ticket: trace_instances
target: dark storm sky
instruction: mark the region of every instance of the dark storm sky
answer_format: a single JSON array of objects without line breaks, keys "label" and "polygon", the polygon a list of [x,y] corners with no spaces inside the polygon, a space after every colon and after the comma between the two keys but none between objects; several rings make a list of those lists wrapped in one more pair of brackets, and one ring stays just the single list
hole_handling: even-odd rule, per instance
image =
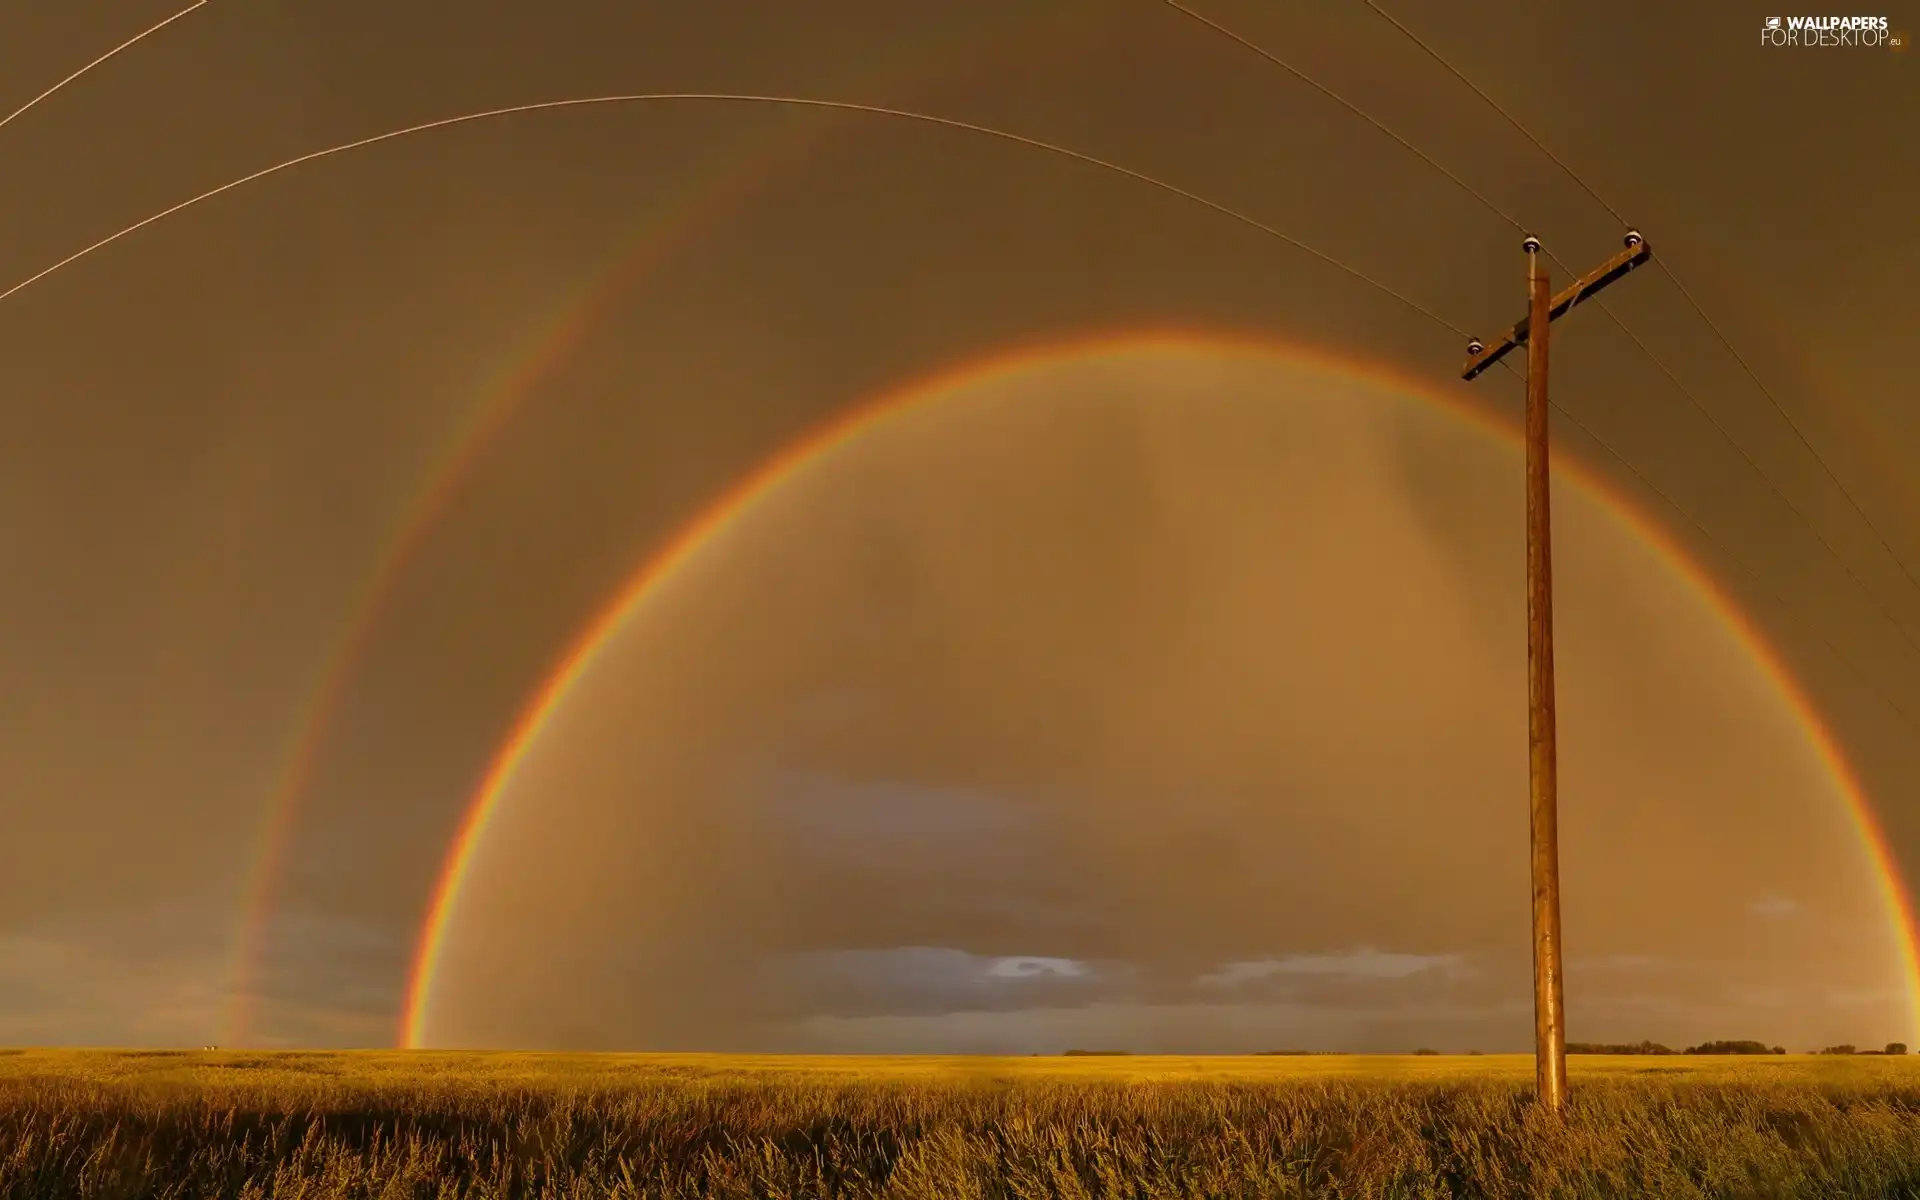
[{"label": "dark storm sky", "polygon": [[[544,329],[638,240],[650,256],[525,395],[399,576],[319,756],[255,977],[263,1039],[366,1044],[388,1040],[422,907],[464,800],[529,692],[621,578],[737,476],[806,429],[872,392],[1007,344],[1138,325],[1249,331],[1335,349],[1453,387],[1459,339],[1297,250],[1152,188],[1017,145],[873,116],[677,103],[545,112],[428,133],[288,170],[144,229],[0,304],[0,1041],[199,1042],[221,1037],[238,904],[258,852],[262,816],[373,572],[446,448]],[[1559,4],[1519,22],[1506,9],[1406,0],[1389,6],[1639,225],[1854,497],[1844,495],[1665,274],[1634,275],[1607,299],[1712,420],[1596,308],[1555,329],[1556,398],[1708,531],[1708,537],[1570,425],[1561,445],[1643,500],[1755,615],[1841,736],[1908,872],[1920,870],[1920,479],[1920,397],[1913,382],[1920,58],[1883,52],[1761,49],[1759,7]],[[0,130],[0,287],[197,192],[301,153],[459,112],[575,96],[674,91],[776,93],[893,105],[1002,128],[1112,159],[1240,209],[1394,286],[1459,326],[1489,333],[1520,315],[1523,265],[1513,230],[1400,146],[1283,72],[1156,0],[776,3],[316,4],[215,0]],[[1595,262],[1618,247],[1619,225],[1471,93],[1367,7],[1213,1],[1203,11],[1329,84],[1526,222],[1567,262]],[[19,5],[0,16],[0,113],[173,9],[170,5]],[[1511,414],[1513,380],[1489,376],[1475,401]]]}]

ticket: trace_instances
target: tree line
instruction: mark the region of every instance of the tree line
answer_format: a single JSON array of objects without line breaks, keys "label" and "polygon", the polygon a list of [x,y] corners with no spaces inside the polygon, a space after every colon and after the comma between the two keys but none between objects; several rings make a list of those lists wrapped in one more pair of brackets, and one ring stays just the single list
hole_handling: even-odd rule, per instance
[{"label": "tree line", "polygon": [[[1749,1040],[1724,1040],[1706,1042],[1677,1051],[1663,1044],[1647,1041],[1632,1044],[1568,1043],[1566,1049],[1567,1054],[1597,1055],[1720,1055],[1759,1054],[1783,1055],[1787,1053],[1785,1047]],[[1832,1045],[1810,1053],[1825,1055],[1904,1055],[1909,1052],[1906,1043],[1890,1042],[1881,1050],[1862,1050],[1851,1044]]]},{"label": "tree line", "polygon": [[[1641,1056],[1674,1055],[1783,1055],[1788,1052],[1784,1047],[1751,1040],[1721,1040],[1706,1042],[1677,1050],[1660,1043],[1649,1041],[1627,1044],[1571,1042],[1565,1046],[1568,1055],[1618,1055]],[[1823,1055],[1906,1055],[1909,1051],[1906,1043],[1890,1042],[1881,1050],[1862,1050],[1851,1044],[1840,1044],[1808,1052]],[[1129,1056],[1133,1051],[1116,1049],[1069,1049],[1062,1052],[1066,1056]],[[1260,1056],[1337,1055],[1338,1051],[1295,1049],[1255,1051]],[[1421,1056],[1439,1055],[1443,1052],[1422,1046],[1411,1053]],[[1468,1050],[1468,1055],[1480,1055],[1482,1051]]]}]

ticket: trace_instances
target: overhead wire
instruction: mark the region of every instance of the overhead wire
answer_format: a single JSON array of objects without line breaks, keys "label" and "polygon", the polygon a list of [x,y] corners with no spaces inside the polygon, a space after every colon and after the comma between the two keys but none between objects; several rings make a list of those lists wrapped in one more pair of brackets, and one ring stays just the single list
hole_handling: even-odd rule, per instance
[{"label": "overhead wire", "polygon": [[[1920,591],[1920,581],[1802,428],[1680,278],[1664,253],[1655,263],[1720,342],[1844,498],[1916,591]],[[1572,168],[1491,96],[1431,45],[1374,0],[1362,0],[1370,8],[1480,98],[1599,205],[1624,225],[1628,221]]]},{"label": "overhead wire", "polygon": [[[878,115],[956,129],[1048,152],[1126,177],[1201,206],[1284,243],[1393,298],[1402,305],[1464,339],[1466,331],[1398,289],[1334,256],[1265,222],[1188,189],[1127,166],[1042,139],[958,119],[880,105],[807,97],[745,93],[634,93],[552,100],[483,110],[415,124],[298,155],[208,189],[109,234],[0,291],[1,301],[146,227],[240,187],[306,163],[415,134],[483,120],[554,109],[645,102],[725,102],[776,105]],[[1165,2],[1299,77],[1385,133],[1439,171],[1517,229],[1524,226],[1488,198],[1405,139],[1345,99],[1259,46],[1174,0]],[[1691,515],[1585,423],[1559,403],[1552,406],[1716,545],[1726,548]],[[202,0],[130,40],[49,90],[43,97],[135,42],[208,2]],[[1860,669],[1823,636],[1822,640],[1849,666]],[[1891,707],[1905,716],[1899,705],[1883,695]],[[1665,366],[1635,338],[1657,365]]]},{"label": "overhead wire", "polygon": [[309,162],[417,134],[473,122],[535,112],[579,107],[656,102],[711,102],[768,105],[877,115],[959,130],[1041,150],[1121,175],[1204,207],[1280,241],[1388,295],[1415,312],[1437,322],[1464,338],[1467,334],[1394,287],[1283,231],[1199,194],[1127,166],[1048,141],[976,123],[911,110],[857,102],[784,95],[741,93],[635,93],[552,100],[483,110],[414,124],[295,156],[204,191],[107,235],[0,291],[0,303],[54,273],[146,227],[233,190]]},{"label": "overhead wire", "polygon": [[[1920,643],[1822,532],[1735,437],[1619,315],[1597,296],[1594,302],[1736,452],[1805,527],[1915,653],[1920,655]],[[1259,44],[1178,0],[1161,0],[1165,4],[1282,69],[1380,131],[1441,174],[1514,229],[1524,233],[1528,227],[1477,188],[1353,102]],[[1551,405],[1719,549],[1766,590],[1785,610],[1792,607],[1721,541],[1709,533],[1701,522],[1562,404],[1555,402]],[[1871,678],[1823,634],[1815,635],[1860,677],[1872,684]],[[1874,688],[1894,711],[1910,721],[1905,710],[1875,684]],[[1575,180],[1625,225],[1626,221],[1575,175]],[[1568,267],[1543,246],[1545,255],[1565,272]],[[1542,147],[1547,156],[1572,176],[1571,169]],[[1483,99],[1485,94],[1462,77]]]},{"label": "overhead wire", "polygon": [[1520,223],[1470,184],[1396,131],[1327,86],[1263,47],[1226,26],[1178,0],[1162,0],[1169,6],[1213,30],[1290,74],[1303,83],[1336,102],[1439,172],[1519,230],[1525,232]]},{"label": "overhead wire", "polygon": [[1593,189],[1567,164],[1555,155],[1466,75],[1454,68],[1447,60],[1416,34],[1373,0],[1362,0],[1366,5],[1413,42],[1498,113],[1538,150],[1551,161],[1622,225],[1629,224],[1626,218]]},{"label": "overhead wire", "polygon": [[149,27],[102,54],[35,96],[0,120],[0,128],[3,128],[64,88],[119,54],[205,5],[209,0],[196,0],[196,2]]},{"label": "overhead wire", "polygon": [[1811,519],[1799,508],[1712,412],[1700,403],[1660,356],[1653,351],[1628,324],[1610,309],[1600,297],[1595,302],[1659,370],[1675,388],[1681,392],[1768,485],[1773,492],[1814,536],[1851,580],[1916,654],[1920,654],[1920,646],[1905,623],[1896,616],[1881,597],[1839,552]]},{"label": "overhead wire", "polygon": [[[1758,590],[1783,613],[1794,614],[1794,607],[1783,594],[1736,554],[1692,513],[1630,460],[1564,407],[1554,404],[1563,416],[1684,521],[1699,536],[1718,549],[1725,558],[1739,568]],[[1920,722],[1858,663],[1822,631],[1805,622],[1807,629],[1833,657],[1850,671],[1914,732],[1920,733]],[[1500,364],[1519,381],[1524,382],[1524,374],[1503,359]]]},{"label": "overhead wire", "polygon": [[[1594,302],[1737,453],[1820,544],[1916,654],[1920,654],[1920,643],[1811,518],[1803,511],[1721,421],[1601,297]],[[1213,30],[1295,77],[1392,139],[1519,232],[1528,232],[1524,223],[1463,178],[1352,101],[1269,50],[1218,21],[1177,0],[1161,0],[1166,5]],[[1564,272],[1571,269],[1547,247],[1542,248],[1548,259]],[[1572,169],[1541,147],[1548,156],[1572,176]],[[1601,201],[1617,218],[1619,213]],[[1574,176],[1583,189],[1588,185]]]},{"label": "overhead wire", "polygon": [[[1191,192],[1065,147],[956,120],[867,105],[804,98],[690,93],[602,97],[514,106],[428,122],[298,156],[202,193],[99,240],[0,293],[1,301],[52,273],[141,228],[239,186],[314,159],[448,125],[553,107],[645,100],[724,99],[840,108],[924,120],[1021,142],[1128,175],[1243,221],[1377,288],[1433,320],[1440,318],[1393,288],[1281,232]],[[1287,72],[1368,123],[1441,174],[1518,231],[1526,228],[1520,221],[1431,155],[1342,95],[1236,31],[1177,0],[1163,2]],[[1817,528],[1728,431],[1659,358],[1602,300],[1598,305],[1708,420],[1814,535],[1919,653],[1920,646]],[[1371,8],[1472,91],[1615,218],[1625,223],[1624,217],[1574,171],[1465,74],[1374,0],[1365,0]],[[1669,278],[1790,424],[1915,587],[1920,586],[1891,547],[1747,363],[1662,260]],[[209,0],[196,2],[137,33],[63,78],[0,120],[1,128],[118,54],[204,6]],[[1548,248],[1548,258],[1566,269]]]}]

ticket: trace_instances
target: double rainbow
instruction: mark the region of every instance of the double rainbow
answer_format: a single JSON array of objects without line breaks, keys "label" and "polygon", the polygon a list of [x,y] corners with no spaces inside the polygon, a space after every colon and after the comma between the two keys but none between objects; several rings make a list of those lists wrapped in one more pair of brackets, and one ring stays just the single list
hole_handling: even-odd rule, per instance
[{"label": "double rainbow", "polygon": [[[742,477],[635,570],[582,633],[523,710],[466,809],[449,848],[420,931],[398,1034],[402,1047],[424,1046],[438,966],[472,863],[520,768],[574,688],[619,634],[682,569],[721,540],[730,527],[778,498],[788,480],[905,413],[995,376],[1071,358],[1154,349],[1203,350],[1210,353],[1280,357],[1363,379],[1435,406],[1494,437],[1517,443],[1518,434],[1509,424],[1392,371],[1303,347],[1199,334],[1148,332],[1103,337],[976,358],[849,411],[800,438]],[[1920,1030],[1920,937],[1905,886],[1874,813],[1840,746],[1781,659],[1747,615],[1692,557],[1621,492],[1577,461],[1562,456],[1555,468],[1586,488],[1651,546],[1688,585],[1696,589],[1787,701],[1843,800],[1876,874],[1876,885],[1894,930],[1911,1021]]]}]

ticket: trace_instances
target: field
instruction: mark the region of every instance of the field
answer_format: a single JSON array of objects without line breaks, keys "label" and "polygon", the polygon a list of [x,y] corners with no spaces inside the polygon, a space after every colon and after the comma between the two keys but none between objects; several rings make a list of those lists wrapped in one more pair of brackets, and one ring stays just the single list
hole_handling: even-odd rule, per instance
[{"label": "field", "polygon": [[1555,1123],[1530,1108],[1531,1059],[1517,1056],[1158,1058],[786,1058],[341,1052],[302,1053],[0,1050],[0,1197],[784,1197],[1097,1197],[1920,1196],[1920,1057],[1575,1057],[1569,1115]]}]

